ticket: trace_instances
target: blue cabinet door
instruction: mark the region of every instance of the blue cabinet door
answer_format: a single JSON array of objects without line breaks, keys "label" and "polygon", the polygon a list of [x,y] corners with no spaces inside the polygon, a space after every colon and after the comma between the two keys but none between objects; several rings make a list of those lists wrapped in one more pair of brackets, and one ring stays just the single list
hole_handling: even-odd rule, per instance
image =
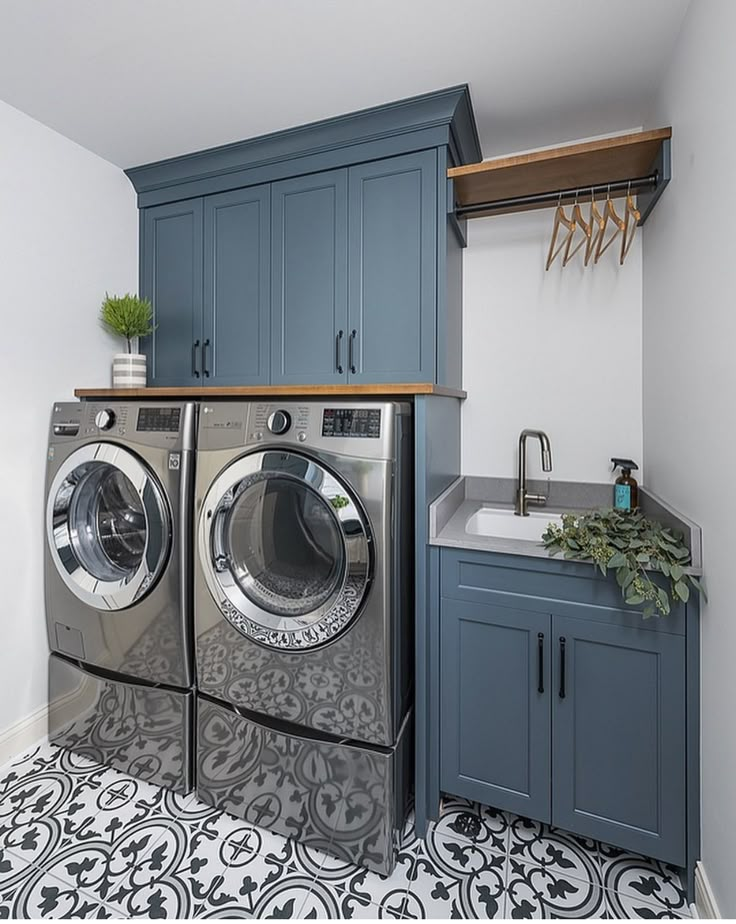
[{"label": "blue cabinet door", "polygon": [[252,385],[269,383],[270,345],[270,187],[266,185],[206,197],[204,201],[204,315],[202,353],[202,379],[204,385]]},{"label": "blue cabinet door", "polygon": [[148,355],[148,385],[153,386],[181,386],[202,384],[201,346],[202,342],[203,207],[201,197],[181,202],[145,209],[142,222],[141,265],[141,293],[152,301],[156,328],[153,334],[141,343],[142,350]]},{"label": "blue cabinet door", "polygon": [[272,184],[272,205],[271,380],[273,384],[345,383],[347,375],[347,170],[336,170]]},{"label": "blue cabinet door", "polygon": [[560,827],[681,866],[685,865],[685,641],[682,636],[616,624],[554,615],[553,752],[553,823]]},{"label": "blue cabinet door", "polygon": [[437,154],[434,149],[351,167],[349,175],[349,381],[358,383],[435,381],[436,282],[437,276]]},{"label": "blue cabinet door", "polygon": [[440,783],[442,790],[543,821],[550,821],[550,617],[543,613],[443,598],[441,602],[441,632]]}]

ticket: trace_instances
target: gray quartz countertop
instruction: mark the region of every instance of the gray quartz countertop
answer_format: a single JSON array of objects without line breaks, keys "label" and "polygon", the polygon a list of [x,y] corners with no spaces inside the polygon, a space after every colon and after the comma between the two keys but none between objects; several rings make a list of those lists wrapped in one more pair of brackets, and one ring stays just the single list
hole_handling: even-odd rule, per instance
[{"label": "gray quartz countertop", "polygon": [[[468,530],[468,520],[484,508],[512,512],[515,484],[514,479],[473,476],[461,476],[446,489],[429,507],[429,540],[431,545],[481,550],[516,555],[549,558],[548,552],[538,541],[498,535],[481,535]],[[547,496],[546,506],[530,506],[530,511],[541,516],[548,515],[550,520],[563,513],[584,511],[612,505],[612,484],[541,481],[528,482],[529,491]],[[692,564],[686,571],[695,574],[702,573],[702,549],[700,528],[644,487],[640,487],[640,507],[644,514],[681,533],[691,552]]]}]

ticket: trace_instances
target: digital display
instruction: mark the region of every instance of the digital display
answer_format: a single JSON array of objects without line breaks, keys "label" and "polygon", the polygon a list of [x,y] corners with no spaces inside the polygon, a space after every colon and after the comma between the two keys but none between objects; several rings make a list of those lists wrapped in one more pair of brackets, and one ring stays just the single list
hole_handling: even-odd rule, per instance
[{"label": "digital display", "polygon": [[180,424],[181,408],[163,407],[143,407],[139,409],[136,428],[137,432],[179,432]]},{"label": "digital display", "polygon": [[345,408],[338,409],[325,409],[323,413],[322,428],[322,437],[330,437],[379,438],[381,425],[381,409]]}]

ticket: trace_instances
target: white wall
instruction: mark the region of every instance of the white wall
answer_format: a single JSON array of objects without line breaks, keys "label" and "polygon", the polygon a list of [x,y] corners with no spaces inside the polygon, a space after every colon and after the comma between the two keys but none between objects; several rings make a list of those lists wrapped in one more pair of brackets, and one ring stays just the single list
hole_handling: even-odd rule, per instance
[{"label": "white wall", "polygon": [[[469,395],[463,406],[463,473],[515,477],[518,436],[523,427],[539,427],[549,434],[553,450],[554,480],[608,481],[611,456],[628,456],[642,464],[641,327],[641,236],[636,239],[623,267],[619,266],[614,243],[596,266],[583,267],[582,252],[563,270],[558,261],[544,271],[553,219],[552,209],[468,221],[469,245],[464,254],[464,387]],[[529,472],[534,478],[541,473],[538,448],[530,445]]]},{"label": "white wall", "polygon": [[2,395],[0,402],[0,626],[0,733],[46,702],[46,643],[43,591],[43,503],[47,430],[52,401],[73,398],[73,387],[109,383],[111,356],[117,344],[100,329],[96,315],[105,292],[137,291],[137,216],[133,190],[122,171],[0,101],[0,249],[2,270],[0,344]]},{"label": "white wall", "polygon": [[644,442],[648,485],[702,525],[709,603],[702,612],[702,834],[703,861],[723,917],[736,917],[736,682],[733,667],[736,654],[736,621],[734,614],[733,468],[736,457],[736,304],[736,265],[732,227],[736,196],[732,180],[736,130],[732,115],[736,68],[732,39],[736,31],[736,4],[731,0],[693,0],[652,114],[651,126],[673,125],[673,178],[644,232]]}]

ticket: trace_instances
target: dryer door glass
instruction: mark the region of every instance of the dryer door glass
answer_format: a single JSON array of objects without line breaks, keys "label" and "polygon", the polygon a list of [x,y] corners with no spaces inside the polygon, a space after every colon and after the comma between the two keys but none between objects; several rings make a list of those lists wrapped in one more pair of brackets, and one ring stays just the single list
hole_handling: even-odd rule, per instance
[{"label": "dryer door glass", "polygon": [[78,449],[60,467],[49,490],[47,513],[47,533],[50,553],[62,578],[78,598],[98,609],[123,609],[141,598],[153,588],[165,565],[170,545],[170,517],[161,487],[145,464],[126,450],[112,444],[91,444]]},{"label": "dryer door glass", "polygon": [[275,648],[298,649],[320,645],[339,634],[359,612],[370,581],[370,535],[367,520],[351,491],[335,475],[311,458],[293,452],[265,451],[240,458],[220,474],[211,487],[203,504],[199,535],[200,556],[208,586],[227,619],[243,633]]}]

